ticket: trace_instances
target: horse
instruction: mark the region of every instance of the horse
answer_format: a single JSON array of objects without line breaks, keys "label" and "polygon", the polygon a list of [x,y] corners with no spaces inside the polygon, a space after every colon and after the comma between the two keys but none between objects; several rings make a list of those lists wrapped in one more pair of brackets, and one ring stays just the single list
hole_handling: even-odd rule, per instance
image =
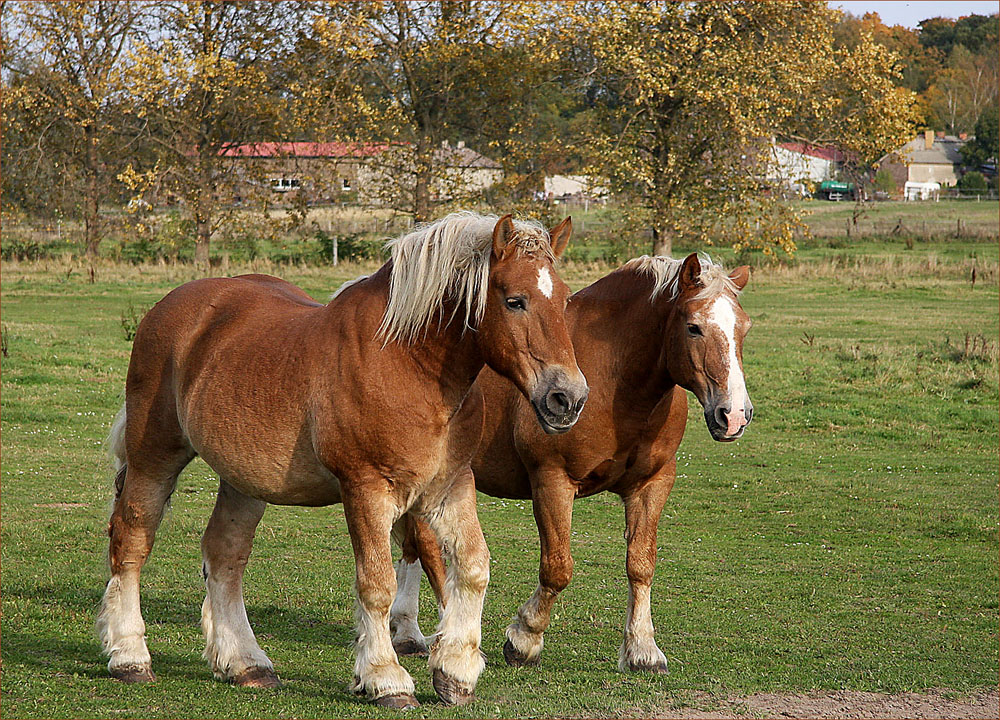
[{"label": "horse", "polygon": [[[650,605],[651,587],[656,561],[658,518],[675,481],[676,454],[685,430],[688,411],[686,388],[700,400],[711,437],[727,443],[741,437],[754,412],[743,376],[742,345],[751,322],[738,302],[750,274],[745,265],[728,274],[707,258],[692,254],[682,261],[664,257],[638,257],[572,296],[566,315],[580,368],[587,376],[591,390],[586,413],[571,431],[559,437],[545,437],[526,422],[531,413],[506,381],[486,368],[477,381],[486,402],[486,426],[483,440],[472,463],[477,490],[501,498],[531,498],[540,538],[539,586],[506,630],[504,658],[512,667],[538,664],[555,597],[569,584],[574,566],[570,551],[571,522],[574,499],[605,491],[616,493],[624,500],[627,549],[626,572],[629,584],[624,638],[618,654],[620,670],[667,673],[667,660],[655,642]],[[427,648],[417,624],[417,592],[423,568],[443,608],[448,605],[441,591],[442,568],[434,532],[420,521],[409,521],[401,560],[397,565],[400,593],[393,605],[391,619],[396,647],[420,655]]]},{"label": "horse", "polygon": [[447,605],[429,661],[435,691],[446,704],[470,703],[484,663],[480,651],[482,603],[489,576],[489,555],[477,517],[470,461],[483,429],[483,400],[473,382],[485,364],[522,390],[543,432],[564,433],[577,421],[589,390],[575,359],[564,317],[568,289],[552,266],[567,244],[573,227],[569,218],[547,232],[542,225],[464,212],[452,214],[388,243],[392,258],[374,274],[350,285],[324,306],[287,281],[261,275],[196,280],[176,288],[149,311],[137,329],[126,381],[125,402],[111,430],[111,445],[117,464],[108,556],[111,573],[96,622],[112,677],[128,682],[155,681],[139,601],[139,576],[180,471],[198,454],[220,475],[218,498],[201,543],[206,591],[201,622],[206,641],[204,656],[216,677],[242,686],[275,687],[281,682],[249,626],[241,584],[256,528],[268,504],[321,506],[342,502],[356,563],[356,656],[353,692],[398,710],[417,706],[412,679],[399,663],[390,640],[388,614],[396,589],[390,542],[391,527],[406,511],[426,522],[447,545]]}]

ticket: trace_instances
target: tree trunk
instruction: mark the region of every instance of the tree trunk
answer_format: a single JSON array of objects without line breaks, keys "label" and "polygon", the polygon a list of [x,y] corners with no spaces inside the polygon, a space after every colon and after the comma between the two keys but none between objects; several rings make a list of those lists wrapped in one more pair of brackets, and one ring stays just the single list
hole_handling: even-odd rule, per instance
[{"label": "tree trunk", "polygon": [[99,200],[100,188],[98,180],[98,161],[96,144],[97,140],[95,129],[90,124],[84,128],[85,136],[85,153],[84,157],[86,184],[84,203],[85,251],[87,256],[92,258],[97,256],[101,237],[99,211]]},{"label": "tree trunk", "polygon": [[672,235],[664,231],[658,226],[652,226],[653,245],[652,252],[656,255],[670,256],[672,251]]},{"label": "tree trunk", "polygon": [[431,207],[430,198],[430,179],[432,171],[431,160],[432,147],[430,147],[431,142],[425,135],[418,140],[417,154],[415,172],[416,172],[414,192],[414,222],[426,222],[430,220]]},{"label": "tree trunk", "polygon": [[200,213],[196,220],[196,231],[195,262],[196,266],[202,269],[208,269],[210,262],[209,254],[210,244],[210,222],[202,219]]},{"label": "tree trunk", "polygon": [[199,161],[199,190],[196,201],[195,214],[196,231],[195,262],[196,266],[202,269],[208,269],[210,260],[209,254],[212,231],[212,217],[214,209],[214,187],[212,173],[212,160],[205,155],[210,151],[205,148],[200,148],[201,155]]}]

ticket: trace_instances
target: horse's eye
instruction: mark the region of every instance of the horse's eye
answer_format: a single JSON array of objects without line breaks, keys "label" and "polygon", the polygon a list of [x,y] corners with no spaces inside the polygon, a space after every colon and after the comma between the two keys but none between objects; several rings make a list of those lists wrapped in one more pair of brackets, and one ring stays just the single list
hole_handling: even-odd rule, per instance
[{"label": "horse's eye", "polygon": [[688,324],[687,329],[690,335],[699,337],[703,335],[703,334],[699,326],[695,324]]},{"label": "horse's eye", "polygon": [[516,296],[514,297],[508,297],[505,301],[507,308],[513,311],[526,311],[526,299],[522,296]]}]

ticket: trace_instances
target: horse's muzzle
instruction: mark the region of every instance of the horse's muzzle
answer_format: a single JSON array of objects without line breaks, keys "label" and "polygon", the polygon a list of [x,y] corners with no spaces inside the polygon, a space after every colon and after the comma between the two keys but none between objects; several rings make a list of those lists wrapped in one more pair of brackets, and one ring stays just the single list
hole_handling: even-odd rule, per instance
[{"label": "horse's muzzle", "polygon": [[748,397],[743,408],[735,410],[722,402],[714,407],[706,407],[704,413],[708,428],[714,440],[722,442],[730,442],[740,438],[753,417],[753,407]]},{"label": "horse's muzzle", "polygon": [[579,418],[589,394],[589,389],[581,373],[577,371],[578,380],[574,380],[561,366],[544,370],[532,394],[531,402],[542,429],[548,434],[560,434],[569,431]]}]

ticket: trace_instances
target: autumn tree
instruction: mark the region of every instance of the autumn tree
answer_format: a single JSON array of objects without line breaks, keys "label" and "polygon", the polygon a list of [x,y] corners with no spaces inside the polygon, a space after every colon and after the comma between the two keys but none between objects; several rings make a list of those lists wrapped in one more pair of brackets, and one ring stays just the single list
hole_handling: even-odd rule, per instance
[{"label": "autumn tree", "polygon": [[166,2],[155,5],[156,32],[149,42],[139,44],[132,53],[129,78],[133,101],[131,113],[154,153],[154,167],[131,167],[121,178],[138,192],[155,187],[160,195],[173,194],[183,199],[196,229],[195,261],[207,266],[212,236],[232,211],[232,196],[224,193],[244,166],[225,152],[239,145],[281,139],[293,123],[298,96],[287,87],[290,75],[304,76],[288,64],[308,7],[302,3],[278,2]]},{"label": "autumn tree", "polygon": [[45,198],[61,187],[64,197],[78,198],[73,207],[84,219],[86,253],[95,256],[103,233],[100,209],[113,183],[122,144],[118,122],[123,90],[122,59],[139,32],[144,5],[99,0],[87,3],[71,2],[6,3],[2,9],[5,29],[4,75],[5,177],[9,173],[23,184],[19,194],[37,194],[42,187]]},{"label": "autumn tree", "polygon": [[594,60],[592,93],[602,116],[592,147],[592,173],[608,179],[613,190],[635,202],[637,221],[652,229],[654,253],[669,254],[674,236],[688,234],[707,242],[724,242],[738,247],[792,250],[795,212],[763,189],[773,135],[785,132],[820,142],[835,142],[865,161],[906,140],[910,129],[912,93],[894,87],[894,57],[866,35],[854,50],[834,50],[832,31],[837,12],[814,2],[777,3],[769,2],[711,3],[622,2],[575,4],[572,32],[588,41]]},{"label": "autumn tree", "polygon": [[935,77],[933,83],[927,90],[927,100],[934,114],[933,123],[951,132],[971,132],[985,109],[996,106],[998,97],[998,84],[1000,80],[1000,67],[997,48],[978,56],[961,44],[953,45],[946,65]]},{"label": "autumn tree", "polygon": [[317,42],[337,56],[321,66],[341,68],[345,54],[358,61],[350,73],[358,93],[351,102],[331,106],[331,126],[341,139],[389,144],[390,149],[369,162],[378,172],[373,179],[385,204],[412,213],[417,221],[430,219],[434,198],[471,199],[461,175],[462,159],[455,145],[466,139],[472,148],[485,154],[498,149],[505,158],[514,154],[532,104],[528,101],[537,68],[527,61],[532,57],[525,38],[530,35],[532,5],[524,3],[464,2],[348,2],[331,4],[317,24]]},{"label": "autumn tree", "polygon": [[886,26],[877,12],[868,12],[860,17],[844,11],[833,27],[835,49],[846,49],[852,51],[860,45],[863,34],[870,35],[873,40],[898,56],[900,75],[898,84],[915,92],[920,93],[924,92],[944,62],[945,54],[940,48],[923,44],[917,31],[901,25]]}]

